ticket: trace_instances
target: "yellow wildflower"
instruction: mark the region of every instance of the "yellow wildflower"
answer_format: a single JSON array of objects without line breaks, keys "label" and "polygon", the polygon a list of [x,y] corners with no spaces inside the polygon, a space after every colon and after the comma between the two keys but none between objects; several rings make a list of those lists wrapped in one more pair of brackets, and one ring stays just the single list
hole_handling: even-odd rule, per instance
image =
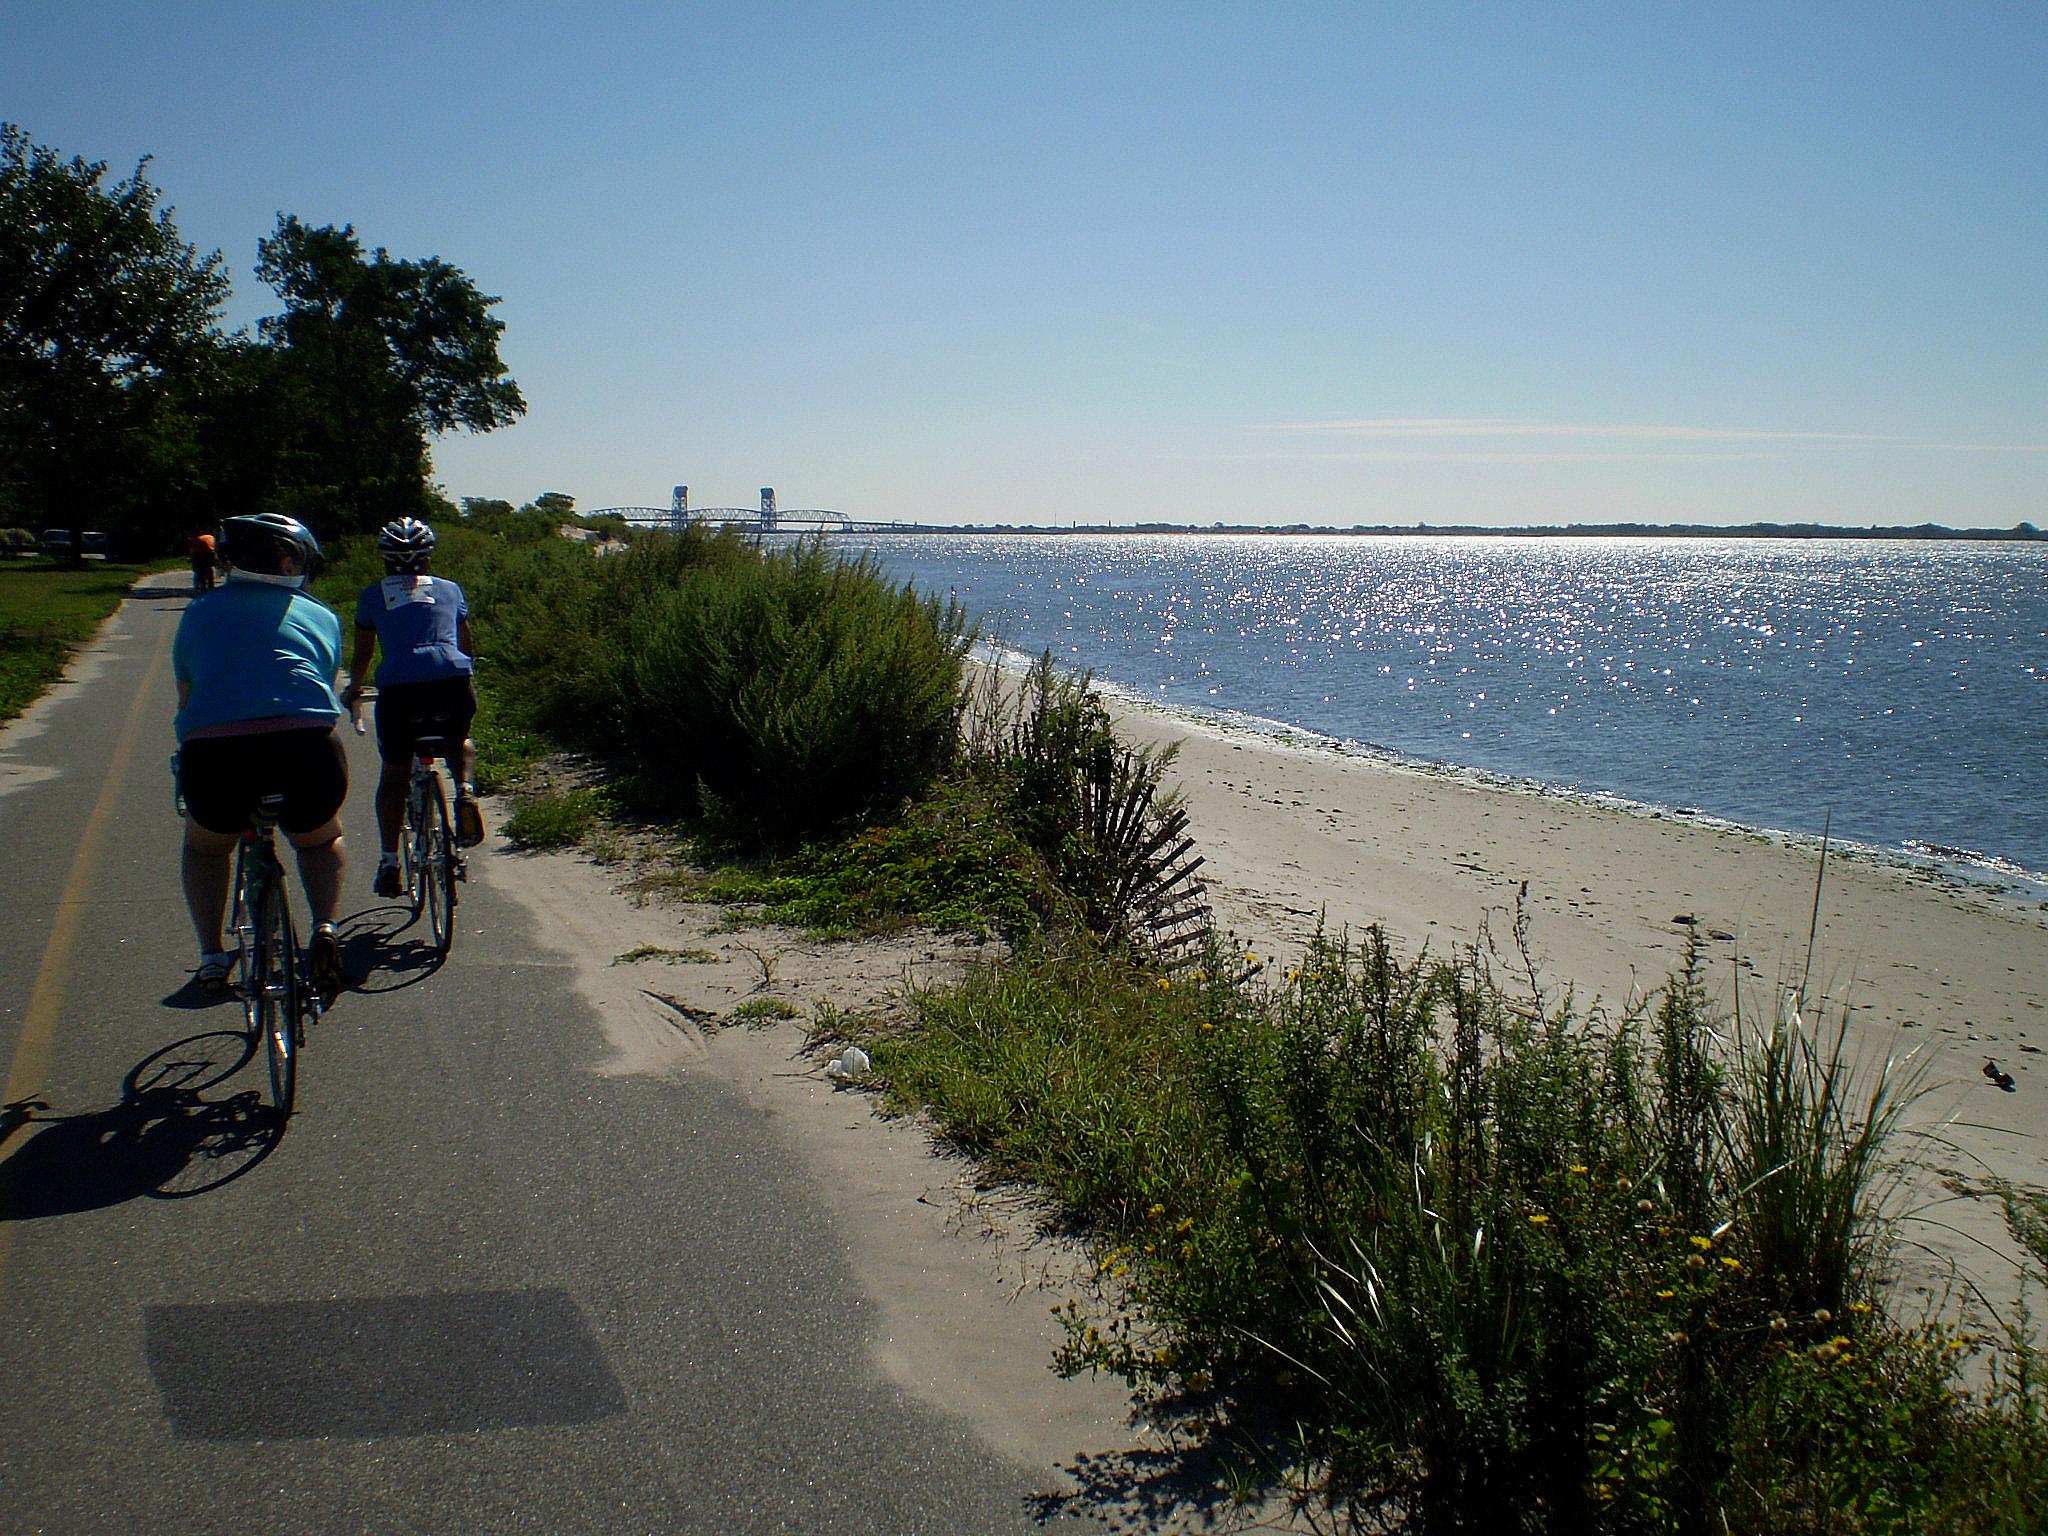
[{"label": "yellow wildflower", "polygon": [[1693,1247],[1702,1252],[1710,1250],[1713,1246],[1713,1240],[1709,1237],[1695,1234],[1690,1236],[1688,1240]]},{"label": "yellow wildflower", "polygon": [[1539,1226],[1547,1223],[1550,1219],[1548,1215],[1543,1213],[1534,1213],[1528,1217],[1530,1224]]}]

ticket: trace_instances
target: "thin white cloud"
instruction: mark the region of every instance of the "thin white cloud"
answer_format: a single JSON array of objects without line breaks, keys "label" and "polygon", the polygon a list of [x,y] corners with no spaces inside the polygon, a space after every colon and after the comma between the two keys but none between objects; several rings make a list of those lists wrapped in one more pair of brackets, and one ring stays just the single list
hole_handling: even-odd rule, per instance
[{"label": "thin white cloud", "polygon": [[1925,448],[1947,451],[1974,453],[2000,453],[2039,454],[2048,453],[2048,444],[1997,444],[1941,442],[1917,445]]},{"label": "thin white cloud", "polygon": [[1503,418],[1354,418],[1248,424],[1252,431],[1365,438],[1463,438],[1475,440],[1530,437],[1691,442],[1811,442],[1900,443],[1908,439],[1870,434],[1802,431],[1756,430],[1685,426],[1616,425],[1526,422]]},{"label": "thin white cloud", "polygon": [[1695,461],[1725,463],[1783,456],[1764,452],[1714,452],[1680,451],[1658,452],[1478,449],[1436,451],[1419,449],[1335,449],[1304,451],[1278,450],[1221,455],[1229,459],[1245,461],[1441,463],[1574,463]]}]

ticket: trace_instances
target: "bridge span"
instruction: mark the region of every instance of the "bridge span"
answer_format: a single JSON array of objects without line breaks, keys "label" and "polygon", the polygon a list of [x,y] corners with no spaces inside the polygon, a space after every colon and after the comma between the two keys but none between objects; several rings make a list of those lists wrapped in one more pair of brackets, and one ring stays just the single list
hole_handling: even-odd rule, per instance
[{"label": "bridge span", "polygon": [[677,530],[690,523],[747,528],[755,532],[800,534],[816,532],[867,533],[932,531],[926,524],[856,519],[837,511],[825,509],[779,509],[773,488],[763,486],[759,508],[719,507],[693,508],[688,505],[688,487],[678,486],[668,507],[626,506],[597,509],[586,516],[618,516],[630,525]]},{"label": "bridge span", "polygon": [[679,517],[671,508],[641,507],[611,507],[591,511],[585,515],[596,517],[617,516],[632,526],[677,529],[687,523],[737,527],[759,532],[795,534],[818,532],[870,533],[946,531],[924,524],[856,519],[840,512],[823,509],[781,509],[769,520],[756,508],[692,508]]}]

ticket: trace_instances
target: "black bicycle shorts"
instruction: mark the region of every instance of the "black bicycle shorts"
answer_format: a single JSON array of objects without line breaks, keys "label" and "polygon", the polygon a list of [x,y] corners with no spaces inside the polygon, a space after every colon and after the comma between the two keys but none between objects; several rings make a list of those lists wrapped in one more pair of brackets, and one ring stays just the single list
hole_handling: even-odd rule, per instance
[{"label": "black bicycle shorts", "polygon": [[444,737],[453,748],[469,736],[477,705],[474,681],[470,675],[459,675],[427,682],[379,686],[375,716],[379,753],[384,764],[409,765],[418,739],[430,736]]},{"label": "black bicycle shorts", "polygon": [[205,830],[232,835],[247,825],[261,798],[272,793],[284,796],[278,824],[288,834],[302,834],[322,826],[336,815],[348,794],[348,768],[342,742],[332,727],[189,740],[181,746],[178,781],[190,818]]}]

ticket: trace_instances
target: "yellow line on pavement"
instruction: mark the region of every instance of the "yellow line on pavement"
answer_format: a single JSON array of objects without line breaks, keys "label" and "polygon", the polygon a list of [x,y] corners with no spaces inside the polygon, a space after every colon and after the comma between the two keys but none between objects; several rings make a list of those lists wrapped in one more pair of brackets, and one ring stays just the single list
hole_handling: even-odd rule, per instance
[{"label": "yellow line on pavement", "polygon": [[[160,629],[158,640],[117,742],[107,760],[105,779],[79,840],[67,880],[61,892],[0,1099],[0,1105],[19,1103],[42,1086],[53,1052],[55,1031],[86,910],[86,899],[146,719],[156,699],[173,630],[167,624]],[[4,1293],[5,1269],[16,1221],[0,1221],[0,1293]],[[4,1203],[11,1182],[6,1163],[0,1161],[0,1203]]]}]

